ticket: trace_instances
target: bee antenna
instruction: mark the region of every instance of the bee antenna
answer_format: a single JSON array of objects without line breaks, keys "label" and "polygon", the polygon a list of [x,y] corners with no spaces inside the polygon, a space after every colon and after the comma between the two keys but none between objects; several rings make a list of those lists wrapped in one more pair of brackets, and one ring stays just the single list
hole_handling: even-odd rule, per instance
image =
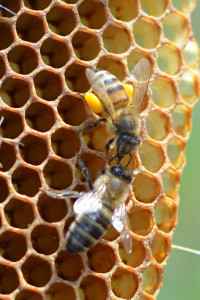
[{"label": "bee antenna", "polygon": [[200,251],[198,250],[194,250],[190,248],[180,246],[172,244],[172,248],[175,249],[190,253],[197,254],[195,255],[200,255]]}]

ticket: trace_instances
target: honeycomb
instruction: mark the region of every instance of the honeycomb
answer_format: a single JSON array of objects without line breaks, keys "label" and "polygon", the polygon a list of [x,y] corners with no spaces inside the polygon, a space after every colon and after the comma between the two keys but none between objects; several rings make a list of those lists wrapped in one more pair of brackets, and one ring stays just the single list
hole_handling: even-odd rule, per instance
[{"label": "honeycomb", "polygon": [[[170,255],[172,236],[177,223],[177,213],[179,201],[178,192],[181,174],[185,163],[185,149],[191,128],[191,114],[199,93],[198,60],[199,50],[191,29],[190,14],[196,3],[192,0],[101,0],[42,0],[2,0],[1,4],[16,13],[16,17],[1,8],[0,27],[0,117],[4,118],[0,131],[2,137],[0,151],[0,200],[1,204],[0,219],[0,299],[33,300],[74,300],[78,299],[85,300],[127,299],[150,300],[156,299],[162,286],[163,272]],[[142,127],[141,137],[143,142],[139,150],[133,153],[133,159],[128,167],[139,170],[132,183],[133,191],[127,206],[133,245],[132,253],[127,254],[116,231],[110,226],[104,237],[86,252],[70,256],[65,250],[65,234],[74,217],[72,199],[59,199],[48,196],[49,188],[58,192],[68,188],[77,191],[85,191],[89,188],[77,165],[78,156],[87,165],[93,181],[97,177],[101,168],[106,166],[105,145],[110,138],[103,125],[90,131],[84,131],[84,127],[98,119],[99,115],[95,114],[87,105],[83,95],[91,90],[85,74],[86,67],[98,67],[109,71],[125,83],[136,62],[145,57],[151,62],[152,80],[141,115]],[[121,161],[126,164],[127,157]]]}]

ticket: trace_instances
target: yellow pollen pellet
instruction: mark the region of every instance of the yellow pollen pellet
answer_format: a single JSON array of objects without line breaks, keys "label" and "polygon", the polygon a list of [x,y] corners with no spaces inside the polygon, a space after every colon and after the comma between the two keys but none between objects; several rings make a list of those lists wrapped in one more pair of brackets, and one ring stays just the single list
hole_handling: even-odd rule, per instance
[{"label": "yellow pollen pellet", "polygon": [[123,85],[126,90],[128,94],[130,99],[132,98],[133,94],[133,86],[130,84],[123,84]]},{"label": "yellow pollen pellet", "polygon": [[97,96],[92,93],[88,93],[85,95],[85,99],[87,103],[94,113],[99,113],[103,112],[103,107]]}]

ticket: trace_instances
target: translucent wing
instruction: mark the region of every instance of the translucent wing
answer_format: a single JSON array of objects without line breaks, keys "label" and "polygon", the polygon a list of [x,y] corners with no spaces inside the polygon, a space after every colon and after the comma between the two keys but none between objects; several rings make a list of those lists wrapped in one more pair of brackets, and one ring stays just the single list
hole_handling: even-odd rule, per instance
[{"label": "translucent wing", "polygon": [[73,208],[75,213],[78,214],[86,213],[90,213],[94,212],[98,210],[102,207],[102,202],[101,200],[106,190],[106,188],[107,182],[103,182],[98,188],[87,193],[78,198],[74,204]]},{"label": "translucent wing", "polygon": [[129,229],[130,227],[126,211],[125,203],[121,204],[116,208],[114,213],[112,217],[112,224],[116,230],[120,233],[124,247],[127,253],[131,253],[132,249],[132,240]]},{"label": "translucent wing", "polygon": [[[86,76],[93,90],[98,97],[100,101],[103,106],[104,110],[108,113],[114,123],[115,117],[115,110],[112,102],[108,94],[107,95],[107,90],[106,86],[104,82],[101,78],[97,77],[97,74],[92,70],[88,68],[86,70]],[[113,75],[112,75],[113,77],[115,76]]]},{"label": "translucent wing", "polygon": [[67,190],[63,192],[58,193],[60,192],[56,193],[51,191],[45,191],[48,196],[61,199],[66,198],[76,198],[80,197],[84,194],[85,194],[84,192],[80,192]]},{"label": "translucent wing", "polygon": [[140,114],[144,99],[147,91],[150,78],[151,74],[151,66],[149,60],[145,58],[143,58],[138,62],[131,73],[131,74],[130,78],[137,82],[136,83],[134,87],[133,97],[132,100],[130,104],[133,105],[134,114],[135,112],[138,116]]}]

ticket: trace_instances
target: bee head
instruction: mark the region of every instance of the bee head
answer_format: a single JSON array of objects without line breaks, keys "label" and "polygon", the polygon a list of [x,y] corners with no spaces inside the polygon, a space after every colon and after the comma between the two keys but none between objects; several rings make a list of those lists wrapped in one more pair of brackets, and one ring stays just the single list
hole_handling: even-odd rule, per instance
[{"label": "bee head", "polygon": [[137,136],[132,136],[124,134],[120,136],[117,141],[117,156],[120,157],[124,157],[125,155],[130,153],[138,148],[140,144],[140,138]]},{"label": "bee head", "polygon": [[109,171],[110,171],[111,174],[121,178],[127,182],[128,184],[131,183],[132,179],[132,170],[126,169],[121,166],[120,166],[114,165],[116,166],[111,166]]}]

